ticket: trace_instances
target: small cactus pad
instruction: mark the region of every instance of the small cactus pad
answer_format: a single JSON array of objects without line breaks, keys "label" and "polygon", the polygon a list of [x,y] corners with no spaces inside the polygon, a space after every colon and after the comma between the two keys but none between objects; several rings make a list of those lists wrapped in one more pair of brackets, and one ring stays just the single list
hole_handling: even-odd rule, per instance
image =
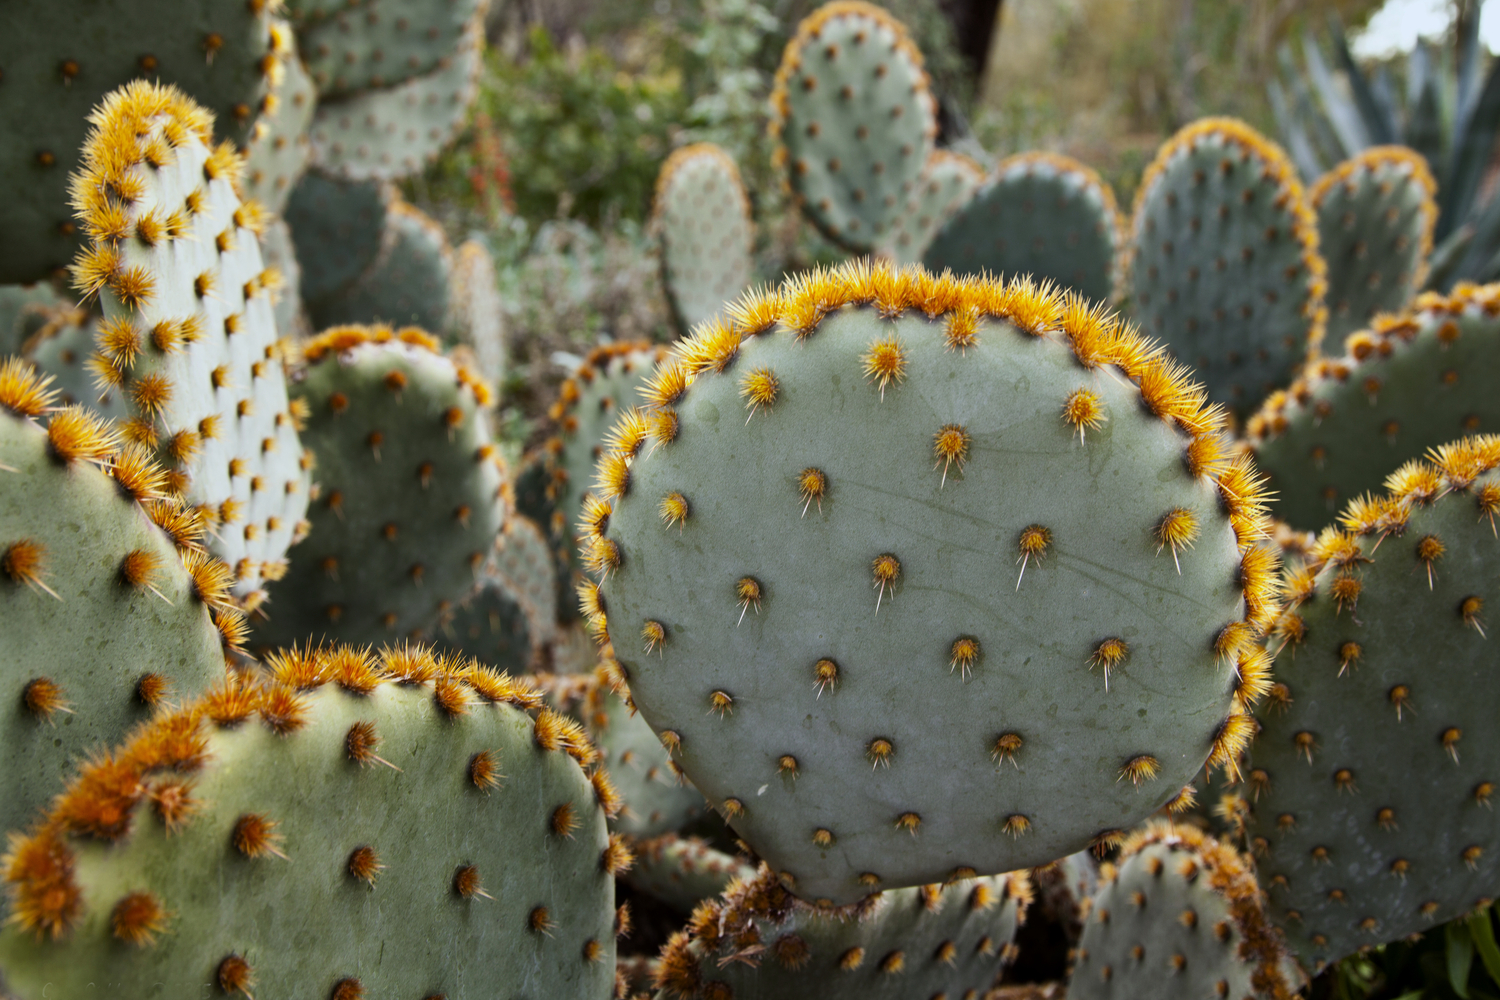
[{"label": "small cactus pad", "polygon": [[1309,193],[1318,222],[1320,251],[1328,266],[1328,337],[1338,339],[1366,326],[1377,313],[1405,310],[1425,280],[1438,211],[1435,199],[1436,185],[1424,158],[1405,146],[1373,146],[1319,178]]},{"label": "small cactus pad", "polygon": [[243,180],[244,194],[262,204],[270,212],[279,215],[284,212],[287,201],[303,172],[310,156],[309,130],[316,104],[316,92],[302,63],[294,54],[285,60],[285,72],[279,83],[272,89],[269,101],[245,150],[246,158]]},{"label": "small cactus pad", "polygon": [[457,45],[439,63],[436,69],[391,87],[361,91],[341,100],[328,100],[319,104],[311,130],[314,164],[330,174],[349,180],[379,179],[392,180],[418,172],[452,140],[467,117],[468,110],[477,95],[483,35],[483,19],[481,11],[471,19]]},{"label": "small cactus pad", "polygon": [[298,38],[311,76],[321,97],[331,99],[374,88],[390,87],[433,70],[461,44],[465,29],[480,8],[488,6],[487,0],[452,0],[436,3],[425,0],[368,0],[322,19],[304,22]]},{"label": "small cactus pad", "polygon": [[1106,865],[1103,883],[1088,908],[1067,995],[1070,1000],[1143,1000],[1147,998],[1223,998],[1227,1000],[1288,1000],[1297,993],[1279,937],[1266,917],[1264,900],[1249,859],[1193,827],[1154,822],[1127,838],[1116,865]]},{"label": "small cactus pad", "polygon": [[390,186],[374,181],[345,182],[311,172],[304,174],[290,195],[284,218],[291,229],[301,269],[300,295],[311,304],[340,295],[374,263],[382,247],[382,235],[387,231],[386,218],[396,195]]},{"label": "small cactus pad", "polygon": [[50,282],[39,282],[29,285],[0,285],[0,355],[19,353],[28,339],[41,328],[53,320],[59,308],[71,308],[71,302],[65,302]]},{"label": "small cactus pad", "polygon": [[697,837],[681,837],[673,832],[631,845],[637,862],[625,876],[631,887],[647,894],[684,914],[689,913],[702,901],[719,896],[735,879],[748,880],[754,877],[756,869],[738,858],[724,853]]},{"label": "small cactus pad", "polygon": [[498,386],[504,382],[508,367],[504,312],[491,251],[483,240],[471,238],[462,243],[454,253],[453,275],[450,284],[450,314],[455,337],[473,351],[475,363],[483,377]]},{"label": "small cactus pad", "polygon": [[1114,295],[1119,259],[1124,255],[1125,225],[1111,188],[1093,169],[1071,158],[1051,153],[1022,153],[1000,162],[991,178],[952,216],[934,238],[921,260],[933,272],[949,269],[960,275],[986,273],[1046,280],[1097,302],[1109,301]]},{"label": "small cactus pad", "polygon": [[1276,494],[1275,515],[1299,529],[1316,530],[1332,520],[1339,506],[1370,490],[1377,490],[1390,470],[1434,447],[1467,433],[1500,430],[1500,399],[1492,389],[1500,383],[1500,285],[1459,285],[1450,297],[1425,292],[1404,315],[1377,318],[1371,329],[1346,338],[1344,356],[1314,361],[1286,391],[1274,393],[1246,424],[1247,437]]},{"label": "small cactus pad", "polygon": [[533,643],[539,645],[551,644],[556,634],[558,592],[555,555],[545,533],[529,518],[516,515],[508,517],[496,541],[493,553],[487,565],[487,571],[494,576],[502,590],[516,601],[528,621]]},{"label": "small cactus pad", "polygon": [[894,223],[885,251],[896,262],[905,264],[920,261],[941,226],[967,203],[985,179],[984,167],[970,157],[943,149],[935,149],[929,156],[926,168],[904,210]]},{"label": "small cactus pad", "polygon": [[346,327],[329,330],[302,347],[306,365],[293,373],[295,397],[309,413],[305,436],[318,457],[319,496],[308,511],[315,528],[285,578],[271,585],[268,618],[255,623],[258,642],[285,645],[313,635],[363,643],[421,633],[475,588],[476,578],[504,519],[503,468],[487,427],[488,389],[478,378],[439,353],[436,339],[415,329]]},{"label": "small cactus pad", "polygon": [[130,417],[126,401],[118,388],[107,387],[102,390],[96,385],[89,361],[93,354],[98,321],[83,310],[64,306],[55,310],[48,322],[27,341],[23,356],[39,370],[53,378],[52,387],[59,391],[59,401],[68,405],[82,404],[111,420],[124,420]]},{"label": "small cactus pad", "polygon": [[476,587],[457,604],[438,616],[436,625],[428,630],[436,647],[477,657],[504,670],[522,673],[536,669],[537,644],[531,634],[529,621],[520,604],[498,579],[488,574],[482,574]]},{"label": "small cactus pad", "polygon": [[1207,761],[1227,761],[1250,729],[1246,677],[1263,677],[1267,666],[1249,644],[1275,617],[1273,555],[1251,544],[1264,530],[1258,477],[1246,459],[1229,461],[1215,410],[1174,362],[1099,309],[1024,282],[968,281],[863,262],[803,276],[734,304],[727,321],[704,328],[655,371],[647,403],[616,423],[583,518],[588,562],[604,582],[580,588],[593,630],[611,639],[636,704],[694,783],[750,844],[807,897],[850,902],[874,890],[946,880],[957,869],[990,874],[1045,863],[1137,823],[1168,801]]},{"label": "small cactus pad", "polygon": [[536,997],[609,998],[614,980],[614,875],[631,862],[629,852],[606,832],[602,773],[585,774],[595,752],[568,722],[542,708],[537,691],[478,665],[455,672],[420,648],[391,649],[379,656],[345,646],[319,651],[288,650],[271,659],[275,679],[236,680],[145,728],[108,757],[89,764],[30,837],[13,840],[5,869],[15,916],[0,938],[7,993],[21,1000],[86,995],[92,983],[108,981],[118,996],[227,994],[272,997],[493,997],[498,983]]},{"label": "small cactus pad", "polygon": [[1304,358],[1315,356],[1325,328],[1326,267],[1318,251],[1317,222],[1293,166],[1281,149],[1240,121],[1210,117],[1185,127],[1163,146],[1148,169],[1136,194],[1126,288],[1144,333],[1160,339],[1204,377],[1212,397],[1242,414],[1274,387],[1285,383]]},{"label": "small cactus pad", "polygon": [[806,996],[829,1000],[910,1000],[917,997],[973,995],[992,986],[1014,951],[1013,940],[1032,898],[1030,882],[1022,872],[881,892],[843,908],[806,903],[787,890],[767,865],[754,878],[732,882],[720,899],[707,901],[696,909],[686,931],[673,935],[663,950],[656,976],[660,1000],[727,998],[753,1000]]},{"label": "small cactus pad", "polygon": [[1284,582],[1290,605],[1277,625],[1279,683],[1258,714],[1263,728],[1253,747],[1245,791],[1253,815],[1248,830],[1274,917],[1309,973],[1360,949],[1430,929],[1500,895],[1500,828],[1495,819],[1493,794],[1500,782],[1500,734],[1494,722],[1500,687],[1495,667],[1492,609],[1500,603],[1500,546],[1493,521],[1500,504],[1500,438],[1488,435],[1449,444],[1402,466],[1387,481],[1389,493],[1352,502],[1316,543],[1313,562]]},{"label": "small cactus pad", "polygon": [[920,181],[936,135],[936,107],[920,53],[903,26],[882,8],[859,0],[833,0],[802,21],[786,48],[774,82],[772,131],[781,144],[777,157],[785,163],[791,188],[808,219],[831,240],[855,254],[869,252],[884,244]]},{"label": "small cactus pad", "polygon": [[267,3],[242,0],[203,0],[186,8],[176,3],[141,4],[135,0],[59,0],[7,5],[0,55],[5,84],[0,94],[0,172],[7,194],[0,202],[0,226],[7,235],[0,253],[0,282],[23,282],[51,276],[65,268],[81,245],[79,230],[68,209],[69,177],[80,163],[91,110],[107,93],[133,80],[146,79],[178,86],[207,109],[204,136],[216,125],[219,136],[240,143],[250,138],[268,90],[278,80],[291,49],[291,34],[267,15]]},{"label": "small cactus pad", "polygon": [[227,143],[210,149],[207,114],[173,89],[136,82],[108,96],[92,118],[94,126],[84,151],[85,168],[74,180],[74,202],[92,243],[73,266],[75,285],[86,295],[98,294],[104,313],[92,362],[99,386],[120,391],[132,414],[123,431],[133,441],[157,448],[170,474],[170,487],[200,509],[212,527],[209,550],[235,568],[237,593],[247,594],[284,570],[286,550],[305,528],[309,459],[302,450],[287,395],[271,301],[275,276],[263,269],[257,236],[265,217],[255,203],[241,203],[236,191],[243,160]]},{"label": "small cactus pad", "polygon": [[46,429],[27,419],[53,395],[13,357],[0,364],[0,692],[0,830],[28,825],[63,787],[73,768],[87,755],[116,742],[165,700],[177,701],[205,690],[224,676],[224,655],[212,615],[223,620],[233,637],[241,625],[237,612],[225,608],[227,572],[199,551],[177,551],[173,538],[152,523],[157,520],[185,546],[196,546],[200,532],[175,502],[150,495],[152,480],[159,487],[161,472],[136,450],[120,453],[113,433],[80,407],[55,411]]},{"label": "small cactus pad", "polygon": [[698,143],[675,150],[663,166],[657,180],[652,221],[659,237],[663,279],[678,325],[685,330],[718,314],[728,302],[739,296],[752,281],[754,232],[749,203],[737,166],[727,153],[713,143]]},{"label": "small cactus pad", "polygon": [[285,337],[293,337],[305,331],[306,321],[301,311],[301,299],[299,293],[302,269],[297,256],[290,229],[282,218],[276,218],[266,224],[260,239],[263,260],[267,268],[277,278],[277,287],[271,289],[275,327]]},{"label": "small cactus pad", "polygon": [[366,271],[342,291],[307,304],[314,328],[379,322],[441,331],[448,325],[449,287],[453,269],[453,251],[441,226],[416,208],[396,198],[389,206],[379,253]]}]

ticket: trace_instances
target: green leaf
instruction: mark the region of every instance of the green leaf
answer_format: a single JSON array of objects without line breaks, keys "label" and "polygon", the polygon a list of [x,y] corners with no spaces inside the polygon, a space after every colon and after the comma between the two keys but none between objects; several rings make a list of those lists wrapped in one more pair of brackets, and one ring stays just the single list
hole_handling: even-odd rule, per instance
[{"label": "green leaf", "polygon": [[1491,907],[1486,907],[1468,917],[1467,922],[1470,936],[1491,979],[1495,984],[1500,984],[1500,946],[1497,946],[1491,915]]},{"label": "green leaf", "polygon": [[1446,961],[1450,987],[1464,1000],[1469,1000],[1467,982],[1473,961],[1474,945],[1467,925],[1461,921],[1455,920],[1446,925]]}]

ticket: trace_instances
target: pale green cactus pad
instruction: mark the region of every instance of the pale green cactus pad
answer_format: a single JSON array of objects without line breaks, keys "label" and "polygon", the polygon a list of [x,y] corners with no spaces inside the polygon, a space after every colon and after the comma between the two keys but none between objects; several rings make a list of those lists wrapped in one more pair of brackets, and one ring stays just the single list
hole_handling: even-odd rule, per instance
[{"label": "pale green cactus pad", "polygon": [[393,87],[412,77],[431,72],[460,45],[466,26],[488,6],[488,0],[364,0],[320,19],[303,21],[298,42],[319,95],[331,99],[375,88]]},{"label": "pale green cactus pad", "polygon": [[853,253],[868,253],[886,243],[910,198],[916,193],[936,135],[936,108],[921,55],[903,25],[882,8],[859,0],[834,0],[803,20],[786,48],[774,82],[772,131],[781,144],[778,158],[784,163],[791,188],[808,219],[828,238]]},{"label": "pale green cactus pad", "polygon": [[1094,302],[1105,302],[1114,297],[1120,261],[1125,251],[1125,224],[1110,187],[1096,172],[1077,160],[1051,153],[1022,153],[1000,162],[991,178],[945,223],[922,256],[923,265],[934,272],[949,269],[960,275],[987,273],[998,276],[1027,276],[1072,290]]},{"label": "pale green cactus pad", "polygon": [[482,376],[497,386],[505,382],[508,366],[508,344],[506,336],[504,310],[498,287],[494,263],[489,246],[482,238],[469,238],[455,250],[450,293],[450,318],[454,336],[473,350],[476,365]]},{"label": "pale green cactus pad", "polygon": [[1500,830],[1492,799],[1500,781],[1500,734],[1494,725],[1500,678],[1496,675],[1492,612],[1500,602],[1500,546],[1493,521],[1500,504],[1500,439],[1490,434],[1439,447],[1426,462],[1407,462],[1387,480],[1390,493],[1353,502],[1314,547],[1312,563],[1285,581],[1292,605],[1277,625],[1279,684],[1258,714],[1263,730],[1254,743],[1244,794],[1250,811],[1248,833],[1275,920],[1310,974],[1357,950],[1432,929],[1500,894]]},{"label": "pale green cactus pad", "polygon": [[611,640],[637,706],[699,790],[803,897],[849,902],[877,889],[946,880],[956,869],[995,873],[1046,863],[1096,842],[1109,842],[1172,799],[1206,762],[1228,763],[1253,726],[1245,713],[1268,666],[1253,640],[1274,618],[1274,554],[1253,544],[1265,529],[1257,476],[1245,458],[1229,460],[1219,421],[1184,371],[1104,313],[1025,283],[971,282],[863,264],[810,274],[736,304],[729,320],[681,344],[648,385],[648,411],[626,414],[612,432],[584,518],[588,561],[603,581],[581,589],[593,628]]},{"label": "pale green cactus pad", "polygon": [[[310,157],[309,130],[316,105],[316,91],[296,52],[288,52],[283,76],[270,92],[266,110],[260,117],[245,149],[246,161],[243,181],[244,195],[258,201],[272,213],[280,216]],[[287,38],[294,37],[289,28],[284,28]]]},{"label": "pale green cactus pad", "polygon": [[689,913],[702,902],[719,896],[733,880],[748,880],[754,877],[756,869],[741,859],[718,850],[701,838],[669,833],[631,845],[637,861],[625,876],[631,887],[667,904],[682,913]]},{"label": "pale green cactus pad", "polygon": [[1138,188],[1131,233],[1126,290],[1144,334],[1162,340],[1205,379],[1212,399],[1243,415],[1271,390],[1287,382],[1298,365],[1317,354],[1326,321],[1326,266],[1319,253],[1317,222],[1294,168],[1280,148],[1235,119],[1207,118],[1185,127],[1160,149]]},{"label": "pale green cactus pad", "polygon": [[59,391],[59,400],[66,405],[82,404],[111,420],[124,420],[130,415],[123,395],[117,388],[97,386],[89,362],[94,350],[97,319],[84,311],[61,305],[55,309],[46,323],[28,339],[23,355],[41,371],[53,378],[52,387]]},{"label": "pale green cactus pad", "polygon": [[1265,912],[1265,902],[1250,859],[1192,827],[1155,822],[1130,836],[1115,863],[1106,867],[1101,885],[1088,908],[1067,992],[1069,1000],[1143,1000],[1150,997],[1219,998],[1226,1000],[1292,1000],[1301,984]]},{"label": "pale green cactus pad", "polygon": [[809,904],[789,893],[766,865],[753,879],[732,882],[721,897],[697,908],[687,930],[674,935],[664,947],[657,972],[658,1000],[730,998],[753,1000],[805,996],[841,1000],[907,1000],[914,997],[977,995],[995,984],[1005,963],[1013,957],[1013,940],[1031,901],[1032,889],[1024,872],[983,878],[962,878],[946,884],[886,891],[845,907]]},{"label": "pale green cactus pad", "polygon": [[305,530],[310,458],[303,453],[287,394],[271,300],[274,282],[263,266],[257,237],[265,216],[254,203],[242,203],[235,191],[244,165],[239,155],[225,146],[210,150],[205,113],[174,90],[138,82],[110,95],[97,114],[84,155],[88,168],[75,179],[75,203],[92,243],[74,265],[74,284],[86,295],[98,295],[105,318],[98,331],[92,364],[99,386],[120,392],[131,413],[122,430],[129,439],[155,448],[170,472],[169,487],[199,509],[210,525],[209,551],[234,567],[237,593],[247,596],[284,571],[286,550]]},{"label": "pale green cactus pad", "polygon": [[266,95],[279,79],[291,50],[291,34],[272,22],[265,3],[242,0],[205,0],[191,4],[142,4],[134,0],[59,0],[8,5],[0,52],[5,82],[0,99],[0,134],[8,137],[0,150],[0,174],[7,192],[0,215],[6,238],[0,253],[0,282],[29,282],[64,271],[84,242],[69,205],[70,175],[89,158],[78,155],[90,127],[89,115],[106,94],[130,81],[149,80],[177,86],[209,112],[204,133],[242,144],[252,135]]},{"label": "pale green cactus pad", "polygon": [[1321,359],[1308,366],[1286,391],[1274,393],[1246,424],[1246,436],[1276,495],[1275,514],[1296,528],[1315,531],[1333,520],[1340,506],[1368,491],[1380,490],[1384,477],[1403,462],[1420,457],[1424,451],[1469,433],[1500,431],[1500,397],[1492,390],[1500,381],[1500,285],[1459,285],[1449,297],[1426,292],[1402,315],[1378,318],[1371,329],[1348,337],[1342,357]]},{"label": "pale green cactus pad", "polygon": [[679,327],[684,331],[719,314],[727,304],[747,288],[753,277],[754,228],[747,196],[736,164],[724,150],[711,143],[697,143],[675,150],[660,169],[653,203],[652,224],[659,238],[663,281]]},{"label": "pale green cactus pad", "polygon": [[967,204],[984,181],[985,169],[970,157],[943,149],[935,149],[929,156],[926,167],[915,191],[894,226],[885,250],[892,259],[902,264],[920,261],[939,230],[947,220]]},{"label": "pale green cactus pad", "polygon": [[[106,761],[90,764],[31,836],[13,843],[7,873],[15,917],[0,936],[0,986],[18,1000],[82,995],[106,979],[121,996],[175,995],[358,997],[493,997],[498,984],[520,996],[609,999],[614,984],[614,876],[630,864],[629,850],[606,832],[607,779],[591,768],[595,753],[573,723],[541,707],[537,691],[483,667],[453,671],[422,649],[402,648],[376,655],[343,646],[314,652],[288,651],[271,660],[275,678],[235,680],[139,732]],[[278,909],[298,919],[268,919]]]}]

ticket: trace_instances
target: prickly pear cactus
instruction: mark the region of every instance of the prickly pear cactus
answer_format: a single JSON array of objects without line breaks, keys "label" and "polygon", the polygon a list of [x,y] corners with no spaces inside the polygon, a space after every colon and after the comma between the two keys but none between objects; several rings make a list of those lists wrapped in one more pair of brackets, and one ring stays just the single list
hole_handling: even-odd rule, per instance
[{"label": "prickly pear cactus", "polygon": [[843,908],[807,903],[788,892],[765,865],[753,879],[732,882],[719,900],[708,901],[695,911],[686,931],[672,935],[662,954],[656,977],[659,1000],[730,997],[742,1000],[814,995],[829,1000],[895,1000],[982,991],[992,985],[1013,955],[1013,939],[1031,901],[1031,887],[1024,872],[881,892]]},{"label": "prickly pear cactus", "polygon": [[297,256],[290,229],[282,218],[268,222],[261,235],[262,256],[267,270],[276,278],[277,286],[269,289],[272,296],[273,314],[277,330],[285,337],[299,339],[306,334],[307,321],[301,307],[300,286],[302,269]]},{"label": "prickly pear cactus", "polygon": [[1438,210],[1435,200],[1436,184],[1424,158],[1405,146],[1378,146],[1366,150],[1318,179],[1309,195],[1318,220],[1320,251],[1328,266],[1328,337],[1337,340],[1368,325],[1377,314],[1405,310],[1425,281]]},{"label": "prickly pear cactus", "polygon": [[75,203],[92,244],[74,265],[75,285],[87,296],[97,295],[104,313],[92,363],[100,389],[118,392],[132,414],[121,430],[128,439],[156,450],[169,470],[169,488],[196,506],[211,528],[209,550],[234,568],[236,593],[249,594],[284,571],[286,549],[304,532],[310,459],[303,452],[287,395],[271,302],[272,282],[262,264],[257,237],[264,216],[255,204],[241,202],[235,191],[243,161],[227,143],[210,150],[207,113],[175,90],[138,82],[110,95],[98,111],[84,154],[85,169],[74,181]]},{"label": "prickly pear cactus", "polygon": [[[631,862],[629,852],[605,832],[606,782],[590,782],[593,750],[567,721],[542,709],[536,691],[483,667],[452,673],[421,649],[390,649],[379,657],[345,646],[314,653],[287,651],[276,658],[277,680],[236,681],[164,718],[86,769],[41,825],[13,843],[5,866],[15,916],[0,938],[5,993],[21,1000],[86,993],[89,984],[109,980],[121,996],[143,996],[156,987],[178,996],[210,990],[233,996],[445,996],[454,1000],[494,995],[495,983],[531,996],[609,998],[614,981],[613,876]],[[278,907],[299,914],[298,920],[266,919]]]},{"label": "prickly pear cactus", "polygon": [[940,228],[952,215],[967,204],[984,180],[984,168],[970,157],[943,149],[934,149],[930,155],[916,191],[895,223],[885,251],[896,262],[905,264],[920,261]]},{"label": "prickly pear cactus", "polygon": [[162,472],[136,449],[121,451],[113,432],[81,406],[53,412],[45,429],[34,421],[53,403],[53,392],[17,358],[0,361],[0,693],[0,829],[15,829],[34,820],[85,756],[118,741],[163,703],[193,696],[224,677],[224,655],[214,619],[222,622],[228,642],[239,640],[240,614],[227,607],[227,570],[197,550],[202,529],[175,502],[160,497]]},{"label": "prickly pear cactus", "polygon": [[463,0],[435,3],[425,0],[367,0],[359,5],[318,19],[304,20],[298,40],[320,97],[333,99],[374,88],[391,87],[413,77],[431,72],[461,44],[466,26],[488,5],[487,0]]},{"label": "prickly pear cactus", "polygon": [[374,181],[345,182],[311,172],[305,173],[292,191],[284,218],[291,230],[301,269],[300,293],[305,302],[314,303],[336,298],[358,280],[378,258],[387,228],[386,218],[396,197],[391,186]]},{"label": "prickly pear cactus", "polygon": [[554,552],[545,534],[539,526],[524,516],[509,516],[498,537],[487,570],[497,580],[501,588],[517,602],[528,622],[533,641],[537,645],[550,644],[555,638],[557,630],[558,583]]},{"label": "prickly pear cactus", "polygon": [[19,353],[27,341],[40,329],[51,322],[60,309],[70,309],[72,304],[60,297],[51,282],[39,282],[29,285],[0,285],[0,354]]},{"label": "prickly pear cactus", "polygon": [[1493,796],[1500,778],[1500,738],[1493,721],[1497,694],[1491,610],[1500,600],[1500,547],[1492,520],[1500,505],[1500,438],[1488,435],[1437,448],[1427,460],[1405,463],[1387,479],[1388,493],[1355,501],[1318,540],[1312,565],[1285,580],[1291,605],[1277,625],[1279,687],[1259,714],[1263,730],[1254,745],[1245,793],[1250,811],[1249,833],[1274,918],[1309,973],[1356,950],[1431,929],[1500,894],[1500,828],[1494,819]]},{"label": "prickly pear cactus", "polygon": [[1480,287],[1463,284],[1448,297],[1430,293],[1419,296],[1412,309],[1398,316],[1377,318],[1371,329],[1347,337],[1342,357],[1314,361],[1285,392],[1275,392],[1246,424],[1247,437],[1277,496],[1276,515],[1299,529],[1315,530],[1331,521],[1339,506],[1379,486],[1391,470],[1429,449],[1467,433],[1500,430],[1500,401],[1491,388],[1500,382],[1500,284]]},{"label": "prickly pear cactus", "polygon": [[1249,859],[1192,827],[1154,822],[1128,838],[1115,865],[1107,866],[1103,884],[1091,902],[1068,987],[1069,1000],[1135,999],[1149,997],[1218,997],[1230,1000],[1291,1000],[1299,987],[1278,936],[1267,917],[1264,898]]},{"label": "prickly pear cactus", "polygon": [[943,226],[922,256],[923,265],[935,272],[948,269],[959,275],[987,273],[1002,276],[1027,276],[1071,290],[1097,303],[1113,299],[1125,245],[1125,224],[1110,187],[1091,167],[1059,154],[1034,152],[1015,155],[999,163],[993,175]]},{"label": "prickly pear cactus", "polygon": [[1138,188],[1132,225],[1126,289],[1144,334],[1160,339],[1203,376],[1212,397],[1242,415],[1276,386],[1284,384],[1298,365],[1317,354],[1326,321],[1326,266],[1319,252],[1317,222],[1291,162],[1278,146],[1235,119],[1207,118],[1189,125],[1162,146]]},{"label": "prickly pear cactus", "polygon": [[450,142],[466,120],[468,110],[477,95],[483,36],[483,10],[472,16],[459,39],[431,71],[391,86],[359,91],[339,100],[326,100],[319,104],[310,132],[314,164],[323,171],[345,180],[394,179],[418,172]]},{"label": "prickly pear cactus", "polygon": [[667,833],[658,837],[631,844],[636,862],[625,876],[631,887],[652,897],[685,914],[690,912],[701,902],[721,895],[733,880],[752,880],[757,870],[739,858],[723,853],[700,838]]},{"label": "prickly pear cactus", "polygon": [[777,160],[786,167],[789,184],[806,217],[826,236],[852,253],[867,253],[884,245],[907,202],[917,191],[936,133],[936,109],[922,57],[904,26],[879,6],[857,0],[833,0],[802,21],[785,50],[775,78],[771,132],[779,141]]},{"label": "prickly pear cactus", "polygon": [[457,339],[471,348],[481,375],[497,386],[504,382],[508,368],[508,349],[503,308],[491,251],[483,239],[471,238],[462,243],[454,253],[453,277],[450,286],[450,304],[451,322]]},{"label": "prickly pear cactus", "polygon": [[173,3],[144,4],[131,0],[60,0],[53,2],[9,5],[0,51],[5,83],[0,101],[0,133],[9,138],[0,151],[0,174],[7,195],[0,202],[0,224],[7,236],[0,252],[0,282],[27,282],[61,273],[82,246],[81,233],[69,210],[70,177],[80,165],[89,166],[88,154],[78,155],[90,126],[89,114],[108,93],[134,80],[150,80],[179,87],[207,110],[203,131],[241,144],[251,137],[269,91],[279,79],[291,50],[291,36],[268,15],[270,4],[243,0],[205,0],[187,7]]},{"label": "prickly pear cactus", "polygon": [[520,604],[498,579],[486,574],[481,576],[475,588],[446,612],[438,615],[435,626],[428,630],[437,648],[476,657],[503,670],[523,673],[537,669],[537,644],[531,634],[528,619]]},{"label": "prickly pear cactus", "polygon": [[719,313],[727,303],[741,294],[752,281],[754,233],[748,198],[735,163],[725,151],[711,143],[696,143],[674,151],[658,174],[651,222],[659,237],[663,281],[679,327],[685,331]]},{"label": "prickly pear cactus", "polygon": [[346,326],[327,331],[302,347],[306,364],[293,373],[295,399],[307,410],[306,441],[318,457],[319,496],[309,511],[317,538],[309,537],[286,576],[269,587],[269,608],[255,623],[258,644],[289,644],[313,635],[353,642],[374,642],[423,633],[475,588],[479,572],[504,519],[503,468],[487,428],[488,387],[438,352],[438,341],[421,331]]},{"label": "prickly pear cactus", "polygon": [[409,325],[440,331],[447,327],[449,304],[449,286],[454,268],[453,251],[441,226],[419,210],[396,198],[389,204],[379,253],[366,270],[341,292],[308,303],[309,314],[316,328],[363,323],[387,323],[400,326]]},{"label": "prickly pear cactus", "polygon": [[1203,765],[1230,762],[1252,724],[1244,709],[1259,694],[1268,667],[1252,641],[1274,618],[1274,554],[1252,546],[1265,527],[1259,479],[1246,459],[1229,459],[1214,410],[1183,369],[1102,311],[1025,283],[935,278],[920,270],[856,264],[791,280],[781,290],[740,300],[726,323],[705,328],[657,369],[648,388],[650,412],[625,414],[612,432],[585,515],[588,560],[604,581],[580,589],[594,632],[611,640],[637,706],[696,786],[803,897],[849,902],[874,890],[1043,864],[1095,842],[1107,842],[1169,801]]},{"label": "prickly pear cactus", "polygon": [[123,420],[129,417],[125,401],[119,391],[107,388],[102,392],[96,384],[88,362],[93,354],[97,321],[84,310],[64,305],[51,310],[45,323],[26,342],[21,354],[41,372],[52,377],[51,387],[58,391],[60,402],[68,405],[83,404],[110,420]]},{"label": "prickly pear cactus", "polygon": [[[306,69],[294,51],[289,51],[284,61],[284,73],[269,94],[266,106],[245,149],[246,159],[243,180],[244,195],[259,202],[275,215],[282,215],[292,191],[305,170],[310,154],[308,134],[316,104],[316,91]],[[289,28],[283,28],[288,39],[293,37]]]}]

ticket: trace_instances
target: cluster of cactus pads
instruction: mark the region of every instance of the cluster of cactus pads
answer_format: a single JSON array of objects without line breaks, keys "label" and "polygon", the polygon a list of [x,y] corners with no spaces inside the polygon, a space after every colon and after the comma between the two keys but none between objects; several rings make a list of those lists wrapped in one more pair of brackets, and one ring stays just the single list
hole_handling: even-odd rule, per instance
[{"label": "cluster of cactus pads", "polygon": [[[1059,154],[1023,154],[991,164],[935,147],[936,108],[917,46],[884,9],[838,0],[801,23],[776,74],[773,130],[791,194],[810,224],[860,259],[779,278],[758,291],[752,202],[728,153],[696,143],[666,161],[652,211],[663,284],[684,338],[599,345],[563,381],[539,444],[513,470],[502,461],[494,389],[506,359],[493,264],[480,239],[458,248],[391,185],[429,160],[464,119],[478,65],[484,0],[291,0],[285,5],[223,0],[172,23],[98,44],[100,65],[63,54],[66,102],[83,108],[0,157],[0,178],[47,167],[51,181],[10,205],[19,238],[0,255],[0,277],[33,281],[69,263],[81,306],[45,284],[0,292],[0,817],[8,836],[0,994],[22,1000],[87,993],[334,997],[986,998],[1025,951],[1027,921],[1051,920],[1070,947],[1070,998],[1288,1000],[1332,963],[1479,911],[1500,891],[1495,680],[1488,636],[1500,572],[1500,447],[1491,392],[1500,285],[1427,292],[1441,192],[1420,156],[1376,146],[1303,187],[1285,153],[1238,121],[1209,118],[1171,138],[1146,173],[1129,222],[1096,172]],[[57,80],[57,51],[7,55],[0,121]],[[636,906],[652,953],[615,957]]]}]

